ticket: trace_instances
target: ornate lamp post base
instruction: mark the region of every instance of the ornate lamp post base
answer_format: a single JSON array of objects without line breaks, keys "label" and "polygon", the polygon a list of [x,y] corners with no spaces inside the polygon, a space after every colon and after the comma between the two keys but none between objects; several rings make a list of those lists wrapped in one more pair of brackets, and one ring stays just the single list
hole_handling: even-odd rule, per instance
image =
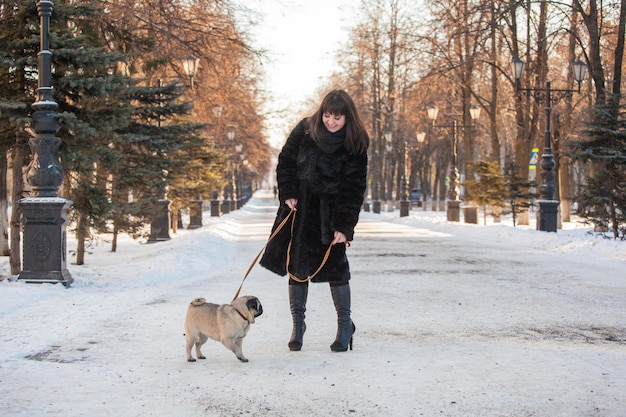
[{"label": "ornate lamp post base", "polygon": [[448,200],[447,203],[447,221],[454,222],[459,222],[460,220],[460,207],[461,201],[459,200]]},{"label": "ornate lamp post base", "polygon": [[216,199],[212,199],[210,202],[210,209],[211,217],[219,217],[221,214],[221,206],[222,204],[220,200]]},{"label": "ornate lamp post base", "polygon": [[539,210],[537,214],[537,230],[551,232],[557,232],[558,220],[558,213],[559,201],[551,200],[538,200]]},{"label": "ornate lamp post base", "polygon": [[224,199],[222,203],[222,212],[223,214],[227,214],[230,213],[230,206],[231,208],[230,200]]},{"label": "ornate lamp post base", "polygon": [[379,199],[380,193],[380,185],[378,182],[375,184],[374,193],[373,203],[372,207],[373,213],[379,214],[381,212],[381,208],[382,204],[380,198]]},{"label": "ornate lamp post base", "polygon": [[409,201],[404,200],[400,201],[400,217],[405,217],[409,216],[410,206],[411,202]]},{"label": "ornate lamp post base", "polygon": [[[402,191],[400,205],[400,217],[405,217],[409,216],[411,202],[408,183],[406,176],[403,175],[402,180]],[[406,142],[404,146],[405,150],[405,162],[406,160]]]},{"label": "ornate lamp post base", "polygon": [[29,283],[60,283],[67,287],[74,281],[66,267],[66,233],[67,211],[73,202],[62,198],[47,198],[27,198],[20,200],[18,204],[22,210],[23,238],[23,268],[17,279]]},{"label": "ornate lamp post base", "polygon": [[199,228],[203,226],[202,221],[202,214],[203,216],[202,208],[203,200],[191,200],[190,203],[190,223],[187,229],[194,229]]},{"label": "ornate lamp post base", "polygon": [[170,239],[169,233],[170,217],[169,207],[170,201],[168,200],[159,200],[159,204],[161,205],[161,213],[152,219],[151,226],[151,231],[150,235],[148,239],[148,243],[156,242],[161,241],[165,241]]}]

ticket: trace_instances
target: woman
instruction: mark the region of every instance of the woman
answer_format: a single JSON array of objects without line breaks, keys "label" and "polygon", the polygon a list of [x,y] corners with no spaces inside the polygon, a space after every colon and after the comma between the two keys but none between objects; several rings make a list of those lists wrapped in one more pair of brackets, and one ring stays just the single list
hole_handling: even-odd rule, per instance
[{"label": "woman", "polygon": [[[301,350],[306,325],[304,321],[308,291],[308,282],[329,282],[332,297],[338,317],[338,328],[335,340],[330,347],[334,352],[351,350],[355,327],[351,319],[350,269],[346,254],[346,245],[352,240],[366,189],[369,137],[350,96],[344,90],[333,90],[325,96],[319,108],[314,115],[301,121],[292,131],[278,158],[277,177],[280,205],[273,230],[294,210],[295,222],[293,230],[289,221],[268,244],[260,262],[262,266],[282,276],[289,272],[289,300],[293,323],[293,329],[288,346],[291,351]],[[330,246],[329,258],[324,262],[325,255]]]}]

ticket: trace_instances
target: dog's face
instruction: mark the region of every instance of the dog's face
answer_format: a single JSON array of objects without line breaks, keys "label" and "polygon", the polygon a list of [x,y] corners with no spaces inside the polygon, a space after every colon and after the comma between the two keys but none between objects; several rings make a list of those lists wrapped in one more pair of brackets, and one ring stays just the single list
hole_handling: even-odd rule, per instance
[{"label": "dog's face", "polygon": [[254,318],[258,317],[263,313],[263,309],[262,305],[260,301],[257,297],[253,296],[244,296],[239,298],[232,304],[236,303],[239,304],[239,300],[244,303],[250,315],[249,320],[251,324],[255,322]]},{"label": "dog's face", "polygon": [[253,311],[254,313],[254,317],[257,317],[263,314],[263,308],[258,298],[256,297],[252,297],[246,301],[246,305],[248,309]]}]

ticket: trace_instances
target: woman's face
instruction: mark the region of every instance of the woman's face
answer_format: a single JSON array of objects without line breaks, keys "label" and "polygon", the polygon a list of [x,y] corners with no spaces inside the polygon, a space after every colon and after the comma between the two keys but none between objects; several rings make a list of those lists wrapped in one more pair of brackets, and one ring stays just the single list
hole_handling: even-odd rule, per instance
[{"label": "woman's face", "polygon": [[337,115],[325,112],[322,117],[323,122],[325,126],[329,132],[334,133],[340,130],[344,127],[346,120],[345,115]]}]

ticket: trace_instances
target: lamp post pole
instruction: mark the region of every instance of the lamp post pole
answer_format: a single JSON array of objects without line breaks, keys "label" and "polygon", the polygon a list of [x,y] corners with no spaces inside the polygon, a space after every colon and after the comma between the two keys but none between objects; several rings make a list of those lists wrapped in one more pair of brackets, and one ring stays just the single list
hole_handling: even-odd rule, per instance
[{"label": "lamp post pole", "polygon": [[236,191],[236,198],[235,209],[240,209],[242,206],[243,191],[242,182],[240,178],[242,174],[243,170],[243,162],[245,159],[245,154],[241,153],[243,148],[243,144],[236,144],[235,149],[237,154],[234,158],[236,161],[238,156],[240,162],[236,163],[234,172],[233,181],[234,187]]},{"label": "lamp post pole", "polygon": [[402,173],[400,187],[401,187],[400,194],[400,217],[405,217],[409,215],[410,204],[410,200],[408,198],[408,188],[407,173],[406,171],[407,163],[408,147],[406,139],[403,141],[402,158],[403,162],[402,169]]},{"label": "lamp post pole", "polygon": [[[451,129],[452,135],[452,151],[453,157],[449,174],[449,187],[447,193],[447,221],[460,222],[460,197],[459,178],[458,163],[457,140],[457,134],[459,129],[473,129],[476,125],[459,125],[455,119],[451,125],[434,125],[438,114],[438,108],[432,105],[427,108],[428,116],[432,121],[432,129],[443,129],[447,128]],[[473,122],[478,119],[480,112],[480,107],[473,105],[470,109],[470,115]]]},{"label": "lamp post pole", "polygon": [[403,143],[403,161],[401,185],[400,217],[404,217],[408,216],[412,202],[412,196],[410,188],[411,171],[409,169],[407,174],[407,168],[409,167],[408,160],[409,151],[419,150],[419,148],[424,139],[424,135],[416,134],[417,142],[417,146],[410,146],[406,140]]},{"label": "lamp post pole", "polygon": [[[211,209],[211,216],[218,217],[223,213],[228,213],[228,211],[223,211],[225,210],[225,206],[220,198],[220,189],[215,189],[212,193],[212,198],[210,203]],[[215,127],[215,132],[219,132],[219,124],[221,115],[223,110],[222,106],[218,104],[213,104],[212,111],[214,116],[216,120]],[[215,141],[215,136],[213,140]]]},{"label": "lamp post pole", "polygon": [[[198,192],[197,198],[190,201],[190,222],[187,229],[196,229],[203,226],[203,202],[201,193]],[[189,78],[189,86],[192,91],[194,88],[194,78],[196,74],[199,63],[199,59],[193,56],[189,56],[183,60],[183,70]]]},{"label": "lamp post pole", "polygon": [[542,181],[539,187],[540,196],[539,205],[539,211],[537,215],[537,230],[552,232],[556,232],[558,224],[558,211],[559,201],[554,199],[556,189],[554,183],[554,170],[555,164],[551,144],[551,115],[552,105],[558,103],[563,97],[571,98],[575,92],[580,93],[580,86],[586,72],[586,65],[579,60],[573,64],[574,79],[578,84],[578,89],[552,89],[551,82],[547,80],[545,88],[522,88],[520,82],[525,64],[521,59],[516,58],[512,61],[516,83],[516,90],[519,96],[523,94],[528,97],[532,96],[540,104],[545,103],[546,127],[544,137],[544,147],[540,165],[542,169],[541,175]]},{"label": "lamp post pole", "polygon": [[[170,240],[169,230],[171,221],[170,212],[170,200],[167,199],[167,187],[165,183],[165,175],[163,172],[163,184],[157,189],[159,210],[158,211],[151,220],[150,233],[147,242],[151,243]],[[161,78],[157,79],[157,83],[159,106],[162,106],[161,95],[161,86],[162,88]],[[157,126],[160,131],[161,125],[161,116],[158,114],[157,121]]]},{"label": "lamp post pole", "polygon": [[386,161],[385,168],[385,178],[384,182],[385,190],[385,201],[387,205],[387,211],[392,212],[394,209],[393,186],[394,185],[393,174],[393,160],[392,151],[394,150],[393,141],[393,134],[390,130],[384,133],[385,141],[385,157]]},{"label": "lamp post pole", "polygon": [[[229,157],[231,166],[230,178],[228,187],[229,189],[228,195],[228,199],[227,203],[229,212],[236,210],[236,186],[234,178],[235,174],[235,163],[232,157]],[[227,137],[230,143],[232,143],[235,137],[235,130],[234,126],[230,126],[227,131]]]},{"label": "lamp post pole", "polygon": [[33,156],[27,172],[27,181],[31,186],[30,198],[21,199],[18,203],[22,211],[23,237],[23,268],[17,279],[32,283],[61,283],[68,288],[74,280],[66,268],[66,233],[67,211],[73,202],[58,197],[58,189],[63,179],[63,170],[58,158],[58,150],[62,141],[54,135],[59,131],[60,125],[56,110],[58,106],[53,97],[52,76],[52,54],[49,48],[49,27],[53,6],[52,1],[39,1],[37,6],[40,19],[40,51],[38,55],[38,78],[37,101],[32,104],[32,126],[33,136],[29,142]]},{"label": "lamp post pole", "polygon": [[[381,154],[379,151],[378,146],[376,146],[374,152],[374,159],[376,163],[374,170],[372,195],[373,200],[372,205],[372,209],[373,213],[379,214],[381,212],[381,208],[382,204],[380,198],[380,183],[382,176],[382,169]],[[380,139],[376,140],[379,141]],[[378,143],[375,144],[378,145]]]},{"label": "lamp post pole", "polygon": [[[426,211],[427,202],[428,198],[431,194],[430,177],[429,144],[427,141],[425,152],[422,146],[426,138],[426,132],[420,132],[416,133],[417,145],[418,150],[420,150],[420,162],[418,166],[421,170],[421,174],[419,178],[420,189],[422,194],[422,209]],[[422,179],[426,179],[426,184],[422,183]],[[410,182],[410,176],[409,178],[409,184]]]}]

